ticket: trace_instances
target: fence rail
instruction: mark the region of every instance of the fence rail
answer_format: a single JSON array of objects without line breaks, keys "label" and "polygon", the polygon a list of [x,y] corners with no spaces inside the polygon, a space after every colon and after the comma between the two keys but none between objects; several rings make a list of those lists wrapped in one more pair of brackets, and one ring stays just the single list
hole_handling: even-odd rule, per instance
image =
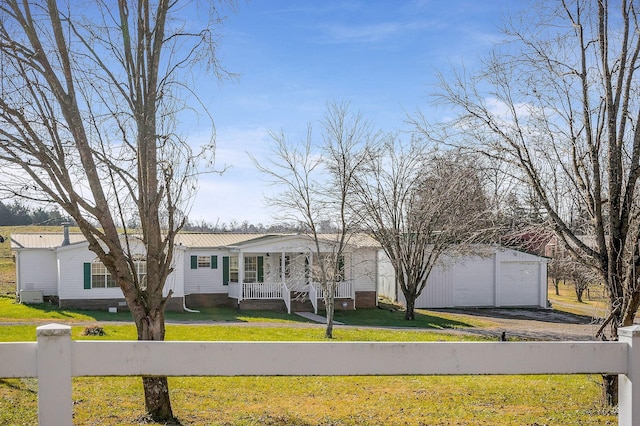
[{"label": "fence rail", "polygon": [[300,342],[163,342],[141,341],[72,341],[70,326],[52,324],[37,328],[38,343],[0,343],[0,378],[38,377],[39,420],[41,425],[72,424],[72,377],[89,376],[133,376],[156,375],[174,376],[301,375],[401,375],[534,374],[591,374],[596,373],[619,374],[619,425],[640,425],[640,388],[633,393],[632,380],[640,381],[640,326],[619,329],[620,342]]}]

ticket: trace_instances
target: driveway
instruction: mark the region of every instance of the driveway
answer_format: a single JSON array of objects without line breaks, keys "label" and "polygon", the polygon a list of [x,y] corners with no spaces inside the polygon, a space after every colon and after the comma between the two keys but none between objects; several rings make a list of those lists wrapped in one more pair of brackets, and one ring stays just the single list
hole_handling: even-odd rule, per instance
[{"label": "driveway", "polygon": [[507,339],[537,340],[574,341],[596,340],[595,335],[601,324],[602,319],[552,310],[516,309],[474,309],[444,310],[442,311],[473,318],[481,319],[490,323],[488,327],[480,328],[461,328],[453,331],[457,333],[472,334],[495,337],[498,341],[504,331]]}]

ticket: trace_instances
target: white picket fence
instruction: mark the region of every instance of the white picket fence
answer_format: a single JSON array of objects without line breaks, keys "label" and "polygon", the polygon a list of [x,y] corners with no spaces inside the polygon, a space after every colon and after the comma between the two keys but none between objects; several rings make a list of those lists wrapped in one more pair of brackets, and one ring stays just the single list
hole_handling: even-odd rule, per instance
[{"label": "white picket fence", "polygon": [[75,341],[71,339],[71,327],[63,325],[51,324],[37,328],[37,342],[0,343],[0,378],[38,378],[38,412],[40,425],[72,425],[72,378],[84,376],[233,376],[393,375],[556,374],[586,374],[603,373],[619,375],[619,425],[640,425],[640,384],[634,393],[633,380],[640,382],[640,325],[619,329],[620,341],[614,342],[232,342]]}]

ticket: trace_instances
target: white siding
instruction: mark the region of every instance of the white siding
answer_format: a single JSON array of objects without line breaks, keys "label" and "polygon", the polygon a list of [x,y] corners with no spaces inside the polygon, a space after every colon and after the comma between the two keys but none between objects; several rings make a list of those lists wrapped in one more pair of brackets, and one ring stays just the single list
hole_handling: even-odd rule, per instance
[{"label": "white siding", "polygon": [[383,250],[378,250],[377,255],[377,278],[378,294],[381,296],[386,297],[395,302],[399,291],[396,287],[394,269],[388,257]]},{"label": "white siding", "polygon": [[17,269],[16,273],[17,277],[17,291],[24,290],[41,290],[44,296],[58,295],[57,282],[57,268],[56,255],[55,251],[46,249],[36,249],[34,250],[21,250],[18,254]]},{"label": "white siding", "polygon": [[351,277],[354,281],[355,291],[376,291],[376,250],[370,249],[369,250],[363,249],[355,252],[349,256],[345,266],[351,274]]},{"label": "white siding", "polygon": [[[461,258],[442,257],[439,263],[432,271],[428,279],[426,287],[416,301],[416,308],[480,307],[509,306],[546,307],[546,269],[547,259],[509,249],[494,250],[494,254],[482,256],[468,256]],[[379,262],[379,293],[391,298],[394,288],[394,279],[393,270],[387,258]],[[398,301],[406,306],[406,301],[402,292],[398,289]]]},{"label": "white siding", "polygon": [[58,249],[59,281],[59,295],[60,299],[99,299],[122,298],[124,297],[120,288],[106,288],[84,289],[84,263],[89,263],[96,259],[96,255],[87,249],[87,245],[80,246],[65,247]]},{"label": "white siding", "polygon": [[176,249],[174,252],[173,264],[172,265],[174,270],[168,276],[162,293],[166,296],[169,290],[173,291],[173,297],[182,297],[185,295],[184,284],[184,249]]},{"label": "white siding", "polygon": [[434,267],[430,274],[426,285],[421,294],[416,301],[416,307],[425,308],[441,308],[454,306],[453,297],[453,281],[454,271],[450,266],[441,264]]},{"label": "white siding", "polygon": [[[183,255],[182,268],[184,279],[184,294],[197,294],[228,293],[228,286],[223,286],[223,256],[229,256],[229,252],[220,250],[209,250],[204,249],[200,250],[186,250]],[[217,268],[203,268],[191,269],[191,256],[218,256],[217,264]]]},{"label": "white siding", "polygon": [[[60,299],[115,299],[124,298],[122,291],[119,287],[109,288],[98,288],[84,289],[84,263],[91,263],[96,259],[96,255],[87,249],[87,245],[73,246],[58,248],[59,294]],[[168,278],[162,293],[166,296],[171,288],[175,297],[180,297],[184,295],[183,282],[180,276],[182,274],[181,267],[176,263],[176,269]],[[176,261],[181,260],[180,252],[176,250]]]}]

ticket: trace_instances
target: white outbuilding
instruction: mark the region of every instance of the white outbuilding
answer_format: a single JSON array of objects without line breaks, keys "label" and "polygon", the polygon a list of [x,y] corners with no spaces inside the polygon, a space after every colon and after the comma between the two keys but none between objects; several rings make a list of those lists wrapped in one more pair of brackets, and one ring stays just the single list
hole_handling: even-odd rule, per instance
[{"label": "white outbuilding", "polygon": [[[425,288],[414,304],[416,308],[497,307],[521,307],[544,308],[548,307],[547,294],[547,258],[502,247],[484,247],[481,254],[451,255],[443,255],[430,274]],[[401,290],[395,286],[394,271],[386,255],[379,255],[379,294],[406,306],[406,301]]]}]

